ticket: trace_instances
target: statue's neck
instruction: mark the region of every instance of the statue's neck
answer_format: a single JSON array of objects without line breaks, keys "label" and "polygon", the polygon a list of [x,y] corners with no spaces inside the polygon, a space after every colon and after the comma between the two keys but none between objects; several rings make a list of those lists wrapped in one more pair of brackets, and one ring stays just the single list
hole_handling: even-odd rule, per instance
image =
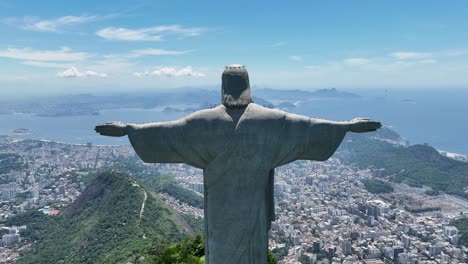
[{"label": "statue's neck", "polygon": [[237,108],[231,108],[225,107],[225,110],[228,115],[232,118],[233,122],[237,124],[240,118],[243,114],[245,111],[247,107]]}]

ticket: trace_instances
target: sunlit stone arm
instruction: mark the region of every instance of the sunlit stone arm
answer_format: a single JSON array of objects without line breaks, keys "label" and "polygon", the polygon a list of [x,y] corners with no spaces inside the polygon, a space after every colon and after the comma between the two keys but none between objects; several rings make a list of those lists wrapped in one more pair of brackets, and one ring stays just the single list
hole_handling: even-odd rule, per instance
[{"label": "sunlit stone arm", "polygon": [[185,117],[176,121],[148,123],[144,124],[127,124],[127,132],[130,143],[140,158],[147,163],[185,163],[202,169],[206,163],[200,158],[200,153],[203,153],[203,149],[198,149],[195,151],[191,147],[195,139],[191,138],[192,137]]},{"label": "sunlit stone arm", "polygon": [[304,116],[287,113],[285,118],[281,134],[280,142],[276,156],[276,158],[273,163],[275,168],[296,160],[316,160],[320,161],[327,160],[334,152],[338,147],[345,135],[349,130],[349,122],[336,122],[311,118]]}]

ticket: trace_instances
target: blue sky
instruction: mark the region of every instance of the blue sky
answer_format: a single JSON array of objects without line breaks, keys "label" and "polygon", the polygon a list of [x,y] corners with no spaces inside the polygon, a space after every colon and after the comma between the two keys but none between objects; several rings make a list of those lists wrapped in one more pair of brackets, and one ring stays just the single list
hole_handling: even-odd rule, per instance
[{"label": "blue sky", "polygon": [[38,1],[0,0],[0,95],[16,95],[62,93],[150,90],[185,86],[217,87],[224,66],[233,63],[245,64],[249,71],[252,85],[258,87],[315,89],[329,87],[345,89],[374,88],[468,88],[468,1],[389,1],[385,3],[378,1],[135,1]]}]

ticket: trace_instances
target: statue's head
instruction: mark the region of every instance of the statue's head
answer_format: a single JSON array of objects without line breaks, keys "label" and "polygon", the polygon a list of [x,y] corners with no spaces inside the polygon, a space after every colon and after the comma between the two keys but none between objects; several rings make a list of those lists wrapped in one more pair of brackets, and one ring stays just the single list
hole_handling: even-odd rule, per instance
[{"label": "statue's head", "polygon": [[228,66],[227,65],[222,75],[222,101],[223,105],[229,108],[239,108],[246,107],[248,104],[253,102],[250,91],[249,79],[247,71],[243,65],[236,64],[232,64]]}]

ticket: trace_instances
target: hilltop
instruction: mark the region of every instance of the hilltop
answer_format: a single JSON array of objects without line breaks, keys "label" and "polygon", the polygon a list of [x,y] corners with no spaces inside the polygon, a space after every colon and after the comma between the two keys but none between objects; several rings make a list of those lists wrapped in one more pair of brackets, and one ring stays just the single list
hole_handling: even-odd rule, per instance
[{"label": "hilltop", "polygon": [[149,192],[125,174],[108,171],[100,174],[97,177],[77,199],[58,215],[54,217],[47,216],[40,212],[34,211],[18,215],[8,220],[6,225],[27,225],[29,229],[22,235],[26,241],[32,242],[32,249],[19,259],[19,263],[112,263],[123,262],[138,254],[155,240],[170,241],[174,242],[182,240],[186,235],[183,227],[172,210],[153,193]]}]

